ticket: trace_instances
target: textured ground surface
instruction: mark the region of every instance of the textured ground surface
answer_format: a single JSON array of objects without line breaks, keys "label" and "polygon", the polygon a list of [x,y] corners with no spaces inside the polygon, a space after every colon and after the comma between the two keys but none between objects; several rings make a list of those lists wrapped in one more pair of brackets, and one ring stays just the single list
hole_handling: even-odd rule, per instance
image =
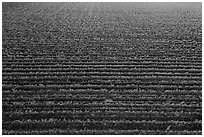
[{"label": "textured ground surface", "polygon": [[3,87],[2,99],[3,103],[3,134],[201,134],[202,122],[202,103],[201,90],[202,68],[201,11],[201,3],[176,4],[146,3],[76,3],[3,3],[3,43],[2,47]]}]

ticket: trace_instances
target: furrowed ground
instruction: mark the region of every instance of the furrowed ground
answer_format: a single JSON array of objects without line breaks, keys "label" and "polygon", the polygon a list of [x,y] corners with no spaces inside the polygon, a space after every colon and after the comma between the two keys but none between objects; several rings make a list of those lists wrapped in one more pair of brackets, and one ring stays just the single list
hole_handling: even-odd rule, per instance
[{"label": "furrowed ground", "polygon": [[3,134],[202,134],[202,58],[201,3],[134,3],[3,3],[2,20],[2,83],[3,87],[2,98],[2,118]]}]

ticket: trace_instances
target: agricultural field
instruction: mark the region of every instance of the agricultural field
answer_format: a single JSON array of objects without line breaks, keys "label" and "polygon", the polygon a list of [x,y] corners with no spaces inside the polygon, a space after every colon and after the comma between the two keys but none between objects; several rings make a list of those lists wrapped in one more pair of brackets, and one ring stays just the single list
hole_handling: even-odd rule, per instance
[{"label": "agricultural field", "polygon": [[201,3],[7,3],[3,2],[2,7],[2,128],[2,134],[27,134],[42,135],[49,134],[86,135],[90,134],[97,135],[108,134],[123,135],[188,135],[202,135],[202,15]]}]

